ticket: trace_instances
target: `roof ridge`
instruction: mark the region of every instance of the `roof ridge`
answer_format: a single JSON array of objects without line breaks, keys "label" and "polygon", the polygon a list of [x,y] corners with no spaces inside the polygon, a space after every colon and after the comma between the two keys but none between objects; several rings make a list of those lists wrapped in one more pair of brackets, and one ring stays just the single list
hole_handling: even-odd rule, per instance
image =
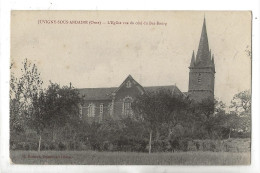
[{"label": "roof ridge", "polygon": [[156,86],[142,86],[145,87],[160,87],[173,86],[177,86],[175,85],[158,85]]},{"label": "roof ridge", "polygon": [[105,89],[116,88],[118,87],[97,87],[93,88],[75,88],[78,89]]}]

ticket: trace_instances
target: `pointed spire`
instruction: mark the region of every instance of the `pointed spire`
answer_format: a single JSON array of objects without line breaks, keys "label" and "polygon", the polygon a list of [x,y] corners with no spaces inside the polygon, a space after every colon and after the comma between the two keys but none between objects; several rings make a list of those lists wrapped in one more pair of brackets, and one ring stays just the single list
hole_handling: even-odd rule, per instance
[{"label": "pointed spire", "polygon": [[[212,58],[211,49],[209,51],[209,55],[208,60],[209,58],[210,62],[212,62]],[[211,63],[208,64],[213,65]]]},{"label": "pointed spire", "polygon": [[215,69],[214,56],[214,55],[213,53],[212,58],[212,60],[211,60],[213,68],[214,74],[215,72],[216,74]]},{"label": "pointed spire", "polygon": [[193,49],[192,57],[190,65],[190,67],[194,67],[195,63],[195,54]]},{"label": "pointed spire", "polygon": [[196,58],[196,63],[199,63],[199,61],[201,65],[206,66],[210,63],[208,63],[209,61],[207,60],[210,60],[209,55],[209,50],[208,39],[206,27],[206,20],[204,15],[204,20],[201,34],[198,50]]}]

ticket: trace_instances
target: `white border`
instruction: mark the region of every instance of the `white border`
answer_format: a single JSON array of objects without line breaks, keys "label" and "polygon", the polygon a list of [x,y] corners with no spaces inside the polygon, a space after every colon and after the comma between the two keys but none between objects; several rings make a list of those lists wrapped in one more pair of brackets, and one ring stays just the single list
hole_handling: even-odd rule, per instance
[{"label": "white border", "polygon": [[[0,11],[1,40],[0,45],[1,66],[0,68],[1,72],[0,101],[1,105],[0,110],[0,125],[1,129],[0,138],[1,143],[0,152],[1,165],[0,166],[0,172],[64,172],[81,172],[85,171],[92,172],[101,172],[105,171],[122,172],[166,172],[170,171],[185,172],[260,172],[260,149],[259,135],[260,129],[260,116],[259,105],[260,101],[259,84],[260,65],[259,46],[259,35],[260,27],[259,16],[260,0],[182,0],[178,1],[162,0],[158,1],[154,0],[130,0],[126,1],[120,0],[98,0],[94,2],[87,2],[79,0],[68,1],[62,0],[45,0],[41,1],[35,0],[1,0]],[[252,90],[253,100],[252,104],[253,112],[252,125],[253,129],[252,140],[252,162],[251,166],[64,166],[35,166],[13,165],[9,165],[9,129],[8,131],[9,123],[9,82],[9,68],[10,46],[10,10],[250,10],[253,14],[253,26],[252,43],[253,47],[252,78],[253,82]]]}]

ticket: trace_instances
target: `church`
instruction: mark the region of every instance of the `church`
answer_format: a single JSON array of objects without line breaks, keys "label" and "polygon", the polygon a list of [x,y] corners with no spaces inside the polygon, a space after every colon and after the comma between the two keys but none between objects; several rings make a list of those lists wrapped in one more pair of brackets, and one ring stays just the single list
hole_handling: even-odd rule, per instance
[{"label": "church", "polygon": [[206,25],[206,21],[204,17],[200,40],[198,49],[197,54],[193,50],[189,70],[189,81],[188,92],[182,92],[176,85],[164,86],[151,86],[145,87],[140,84],[130,75],[125,79],[119,87],[103,88],[88,88],[78,89],[81,96],[84,96],[84,104],[80,106],[80,115],[82,119],[91,122],[102,122],[103,119],[109,116],[116,120],[121,119],[125,117],[131,116],[133,113],[131,106],[131,104],[138,95],[143,94],[147,92],[154,92],[160,89],[164,89],[169,90],[174,94],[180,94],[193,100],[199,102],[204,99],[214,99],[215,68],[214,57],[209,48],[209,46]]}]

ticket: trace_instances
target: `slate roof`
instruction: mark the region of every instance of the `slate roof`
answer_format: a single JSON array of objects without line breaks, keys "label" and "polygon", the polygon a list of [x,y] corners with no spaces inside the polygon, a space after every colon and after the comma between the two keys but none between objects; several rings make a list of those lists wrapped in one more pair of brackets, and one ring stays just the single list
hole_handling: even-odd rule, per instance
[{"label": "slate roof", "polygon": [[[81,96],[85,95],[84,99],[87,100],[112,100],[111,94],[115,91],[116,91],[118,87],[112,87],[110,88],[86,88],[78,89],[79,92]],[[173,90],[173,91],[181,94],[182,93],[178,88],[178,87],[174,85],[170,85],[168,86],[154,86],[142,87],[148,92],[153,92],[160,89]]]},{"label": "slate roof", "polygon": [[86,88],[78,89],[79,92],[81,96],[85,95],[84,99],[87,100],[109,100],[113,99],[111,97],[111,93],[115,91],[118,88],[116,87],[112,87],[110,88]]},{"label": "slate roof", "polygon": [[153,92],[157,91],[161,89],[169,90],[173,90],[177,92],[177,93],[181,93],[181,91],[177,88],[178,87],[174,85],[171,85],[167,86],[154,86],[142,87],[146,90],[145,91],[149,92]]}]

